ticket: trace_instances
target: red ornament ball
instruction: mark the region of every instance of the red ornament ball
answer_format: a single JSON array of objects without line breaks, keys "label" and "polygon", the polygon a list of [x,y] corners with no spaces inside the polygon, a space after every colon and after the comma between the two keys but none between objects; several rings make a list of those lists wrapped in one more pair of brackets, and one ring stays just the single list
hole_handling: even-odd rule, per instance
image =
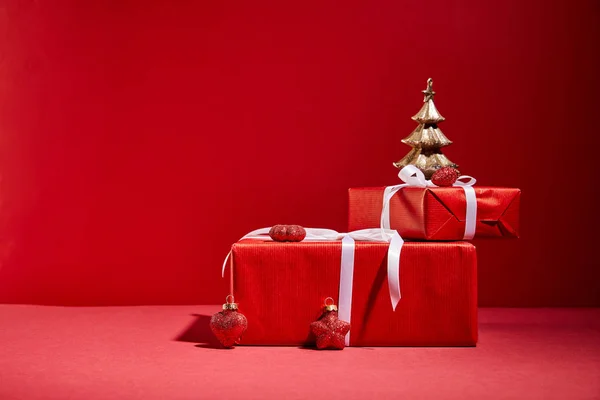
[{"label": "red ornament ball", "polygon": [[317,349],[344,349],[345,345],[345,337],[350,329],[350,324],[347,322],[339,319],[337,311],[327,311],[322,315],[320,319],[310,324],[311,332],[316,336]]},{"label": "red ornament ball", "polygon": [[210,327],[213,333],[224,347],[231,348],[240,341],[241,337],[247,328],[247,318],[236,310],[231,310],[227,309],[213,315],[210,322]]},{"label": "red ornament ball", "polygon": [[452,186],[456,182],[460,175],[460,172],[456,168],[452,167],[444,167],[437,170],[432,176],[431,181],[437,186],[445,187]]},{"label": "red ornament ball", "polygon": [[302,226],[296,225],[276,225],[271,228],[269,232],[269,236],[275,241],[282,242],[298,242],[303,240],[306,236],[306,230]]}]

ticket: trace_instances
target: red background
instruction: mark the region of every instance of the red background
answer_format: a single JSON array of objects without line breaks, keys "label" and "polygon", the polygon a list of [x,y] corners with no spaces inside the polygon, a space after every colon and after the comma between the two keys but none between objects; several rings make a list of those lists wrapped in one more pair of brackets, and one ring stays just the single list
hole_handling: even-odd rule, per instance
[{"label": "red background", "polygon": [[454,143],[445,153],[482,184],[514,186],[522,189],[522,239],[478,241],[480,305],[494,306],[600,305],[599,272],[594,236],[599,222],[597,207],[597,130],[599,7],[597,1],[477,1],[263,2],[79,1],[0,1],[0,258],[0,301],[53,304],[213,303],[223,301],[227,286],[220,278],[220,265],[231,243],[250,230],[283,222],[346,230],[347,187],[395,184],[397,171],[390,165],[410,149],[399,141],[416,127],[411,117],[420,107],[426,79],[433,76],[437,107],[448,120],[440,126]]}]

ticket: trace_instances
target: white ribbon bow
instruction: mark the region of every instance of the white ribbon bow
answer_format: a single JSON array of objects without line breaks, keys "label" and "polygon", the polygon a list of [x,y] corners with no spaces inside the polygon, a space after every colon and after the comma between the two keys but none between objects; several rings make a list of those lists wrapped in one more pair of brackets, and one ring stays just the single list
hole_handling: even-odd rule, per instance
[{"label": "white ribbon bow", "polygon": [[[367,229],[344,233],[339,233],[335,230],[312,228],[306,228],[306,236],[304,241],[342,241],[342,246],[338,308],[338,314],[340,319],[351,322],[352,294],[353,284],[354,262],[355,241],[384,242],[389,243],[387,265],[388,287],[393,310],[395,310],[401,297],[399,272],[400,274],[400,254],[404,242],[397,231],[386,229]],[[272,240],[269,235],[270,228],[263,228],[250,232],[239,240],[250,239],[268,241]],[[222,276],[224,275],[228,260],[231,255],[231,250],[223,263]],[[345,338],[346,346],[350,345],[350,334],[349,331]]]},{"label": "white ribbon bow", "polygon": [[[390,200],[402,187],[437,187],[431,180],[427,180],[421,170],[412,165],[408,165],[401,169],[398,175],[401,180],[406,183],[386,187],[384,191],[382,212],[381,217],[381,229],[390,229]],[[465,230],[463,239],[468,240],[473,239],[476,230],[477,204],[475,191],[472,186],[476,183],[476,179],[470,176],[465,175],[459,177],[453,186],[463,188],[466,200],[466,207]]]}]

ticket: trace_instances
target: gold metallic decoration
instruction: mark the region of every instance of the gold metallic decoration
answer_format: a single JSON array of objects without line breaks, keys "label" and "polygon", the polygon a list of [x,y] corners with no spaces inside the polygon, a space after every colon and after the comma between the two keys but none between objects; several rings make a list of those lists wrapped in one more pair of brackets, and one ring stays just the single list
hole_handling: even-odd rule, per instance
[{"label": "gold metallic decoration", "polygon": [[[324,307],[325,311],[338,311],[338,309],[334,302],[333,298],[329,297],[327,297],[324,302]],[[330,303],[328,305],[328,301],[329,299]]]},{"label": "gold metallic decoration", "polygon": [[401,141],[414,148],[403,158],[399,161],[394,163],[394,166],[400,169],[407,165],[414,165],[422,171],[427,179],[430,179],[435,171],[443,167],[452,167],[456,168],[459,166],[452,162],[441,152],[441,148],[453,144],[436,125],[446,119],[438,112],[433,100],[435,93],[432,88],[433,82],[430,77],[427,82],[427,89],[422,91],[425,96],[423,105],[417,114],[411,118],[420,124],[409,136]]},{"label": "gold metallic decoration", "polygon": [[436,93],[433,91],[432,86],[433,83],[432,78],[429,78],[427,82],[427,89],[422,91],[425,95],[424,102],[429,102],[427,101],[432,100]]},{"label": "gold metallic decoration", "polygon": [[[228,295],[226,298],[226,303],[223,304],[223,310],[238,310],[238,304],[234,302],[234,298],[233,295]],[[231,301],[230,299],[231,297]]]}]

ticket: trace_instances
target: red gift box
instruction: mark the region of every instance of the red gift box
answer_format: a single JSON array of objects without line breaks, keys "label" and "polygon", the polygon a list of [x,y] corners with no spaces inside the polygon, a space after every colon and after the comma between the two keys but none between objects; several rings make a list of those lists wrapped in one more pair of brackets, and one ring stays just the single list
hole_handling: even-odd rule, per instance
[{"label": "red gift box", "polygon": [[[392,308],[386,275],[388,243],[370,242],[355,242],[352,298],[350,342],[351,346],[474,346],[477,340],[476,252],[474,246],[466,242],[442,243],[405,243],[401,252],[400,282],[402,297],[395,312]],[[284,243],[253,240],[243,240],[233,245],[232,280],[235,297],[241,312],[248,318],[248,328],[241,341],[243,345],[313,345],[315,340],[310,331],[310,324],[321,315],[324,299],[331,296],[337,303],[340,280],[340,263],[342,244],[338,242],[312,242]]]},{"label": "red gift box", "polygon": [[[406,187],[399,190],[390,200],[390,228],[398,231],[404,239],[434,240],[463,240],[465,229],[466,203],[464,190],[460,187]],[[474,186],[477,202],[477,216],[475,237],[519,237],[519,214],[520,190],[515,188],[481,187]],[[380,227],[384,187],[349,189],[349,231],[370,228]]]}]

